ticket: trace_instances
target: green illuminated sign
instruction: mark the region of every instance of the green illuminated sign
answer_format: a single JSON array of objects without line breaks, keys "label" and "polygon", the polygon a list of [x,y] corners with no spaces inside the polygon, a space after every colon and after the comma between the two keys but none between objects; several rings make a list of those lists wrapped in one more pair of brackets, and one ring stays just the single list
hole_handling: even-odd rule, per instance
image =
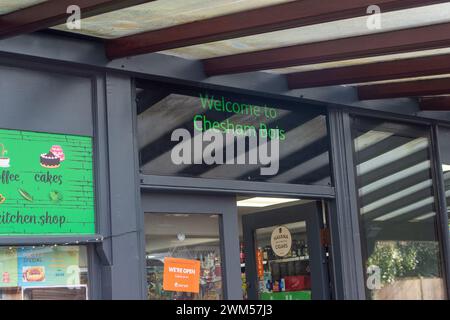
[{"label": "green illuminated sign", "polygon": [[50,235],[95,234],[95,198],[94,200],[92,138],[90,137],[0,129],[0,235]]}]

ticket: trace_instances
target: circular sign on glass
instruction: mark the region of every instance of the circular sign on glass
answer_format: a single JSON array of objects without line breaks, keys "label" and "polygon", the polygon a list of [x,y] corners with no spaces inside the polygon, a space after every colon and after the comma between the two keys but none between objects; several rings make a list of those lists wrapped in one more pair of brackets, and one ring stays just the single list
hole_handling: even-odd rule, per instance
[{"label": "circular sign on glass", "polygon": [[286,227],[282,226],[279,226],[274,229],[271,236],[271,246],[273,251],[277,256],[282,257],[286,256],[290,251],[291,249],[292,243],[292,239],[290,231]]}]

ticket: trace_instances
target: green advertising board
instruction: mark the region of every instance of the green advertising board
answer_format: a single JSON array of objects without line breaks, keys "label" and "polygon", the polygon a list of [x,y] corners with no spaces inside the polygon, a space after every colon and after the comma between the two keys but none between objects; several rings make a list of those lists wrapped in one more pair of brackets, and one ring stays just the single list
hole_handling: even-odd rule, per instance
[{"label": "green advertising board", "polygon": [[93,146],[91,137],[0,129],[0,235],[50,235],[95,234],[95,204],[93,174]]}]

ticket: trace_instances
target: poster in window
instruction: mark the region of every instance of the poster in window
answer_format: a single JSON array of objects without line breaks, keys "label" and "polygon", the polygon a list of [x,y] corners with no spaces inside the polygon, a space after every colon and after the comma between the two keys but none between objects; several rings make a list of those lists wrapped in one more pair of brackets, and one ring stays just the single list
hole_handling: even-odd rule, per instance
[{"label": "poster in window", "polygon": [[93,171],[93,146],[91,137],[0,129],[0,235],[26,236],[31,235],[44,235],[95,234],[95,205]]}]

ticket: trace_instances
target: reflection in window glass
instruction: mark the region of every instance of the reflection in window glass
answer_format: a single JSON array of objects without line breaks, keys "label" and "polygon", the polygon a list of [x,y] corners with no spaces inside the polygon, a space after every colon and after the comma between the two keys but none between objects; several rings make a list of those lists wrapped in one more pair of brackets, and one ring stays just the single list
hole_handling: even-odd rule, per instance
[{"label": "reflection in window glass", "polygon": [[0,300],[86,300],[88,297],[88,277],[87,254],[86,247],[76,246],[37,246],[35,247],[0,247]]},{"label": "reflection in window glass", "polygon": [[146,259],[148,294],[149,300],[223,300],[222,274],[219,228],[219,215],[213,215],[146,213],[145,217],[146,239]]},{"label": "reflection in window glass", "polygon": [[[282,106],[277,102],[256,102],[236,97],[232,98],[210,93],[176,93],[158,88],[151,90],[144,90],[137,95],[141,97],[143,107],[138,116],[138,139],[140,151],[140,168],[143,173],[153,175],[176,176],[251,181],[265,181],[277,183],[331,185],[328,148],[328,135],[324,111],[315,106],[314,110],[306,108],[299,110],[299,106],[295,106],[298,111],[293,111],[287,106]],[[202,133],[209,129],[219,131],[222,135],[219,139],[204,137],[201,142]],[[228,129],[236,137],[227,140],[225,133]],[[278,149],[272,148],[272,141],[279,143]],[[194,137],[200,138],[200,143],[196,144]],[[261,168],[272,168],[267,172],[263,172]],[[251,132],[250,137],[245,137],[245,132]],[[182,150],[175,153],[175,160],[173,150]],[[214,147],[212,153],[208,146]]]},{"label": "reflection in window glass", "polygon": [[449,211],[450,205],[450,129],[441,127],[439,129],[439,140],[440,156],[442,164],[442,169],[444,177],[445,192],[446,196],[447,206],[447,212],[449,216],[449,232],[450,230],[450,209]]},{"label": "reflection in window glass", "polygon": [[353,133],[362,242],[365,268],[367,278],[366,287],[368,298],[373,299],[446,299],[442,270],[442,263],[438,235],[438,227],[431,167],[429,133],[424,129],[405,125],[368,120],[353,119]]}]

